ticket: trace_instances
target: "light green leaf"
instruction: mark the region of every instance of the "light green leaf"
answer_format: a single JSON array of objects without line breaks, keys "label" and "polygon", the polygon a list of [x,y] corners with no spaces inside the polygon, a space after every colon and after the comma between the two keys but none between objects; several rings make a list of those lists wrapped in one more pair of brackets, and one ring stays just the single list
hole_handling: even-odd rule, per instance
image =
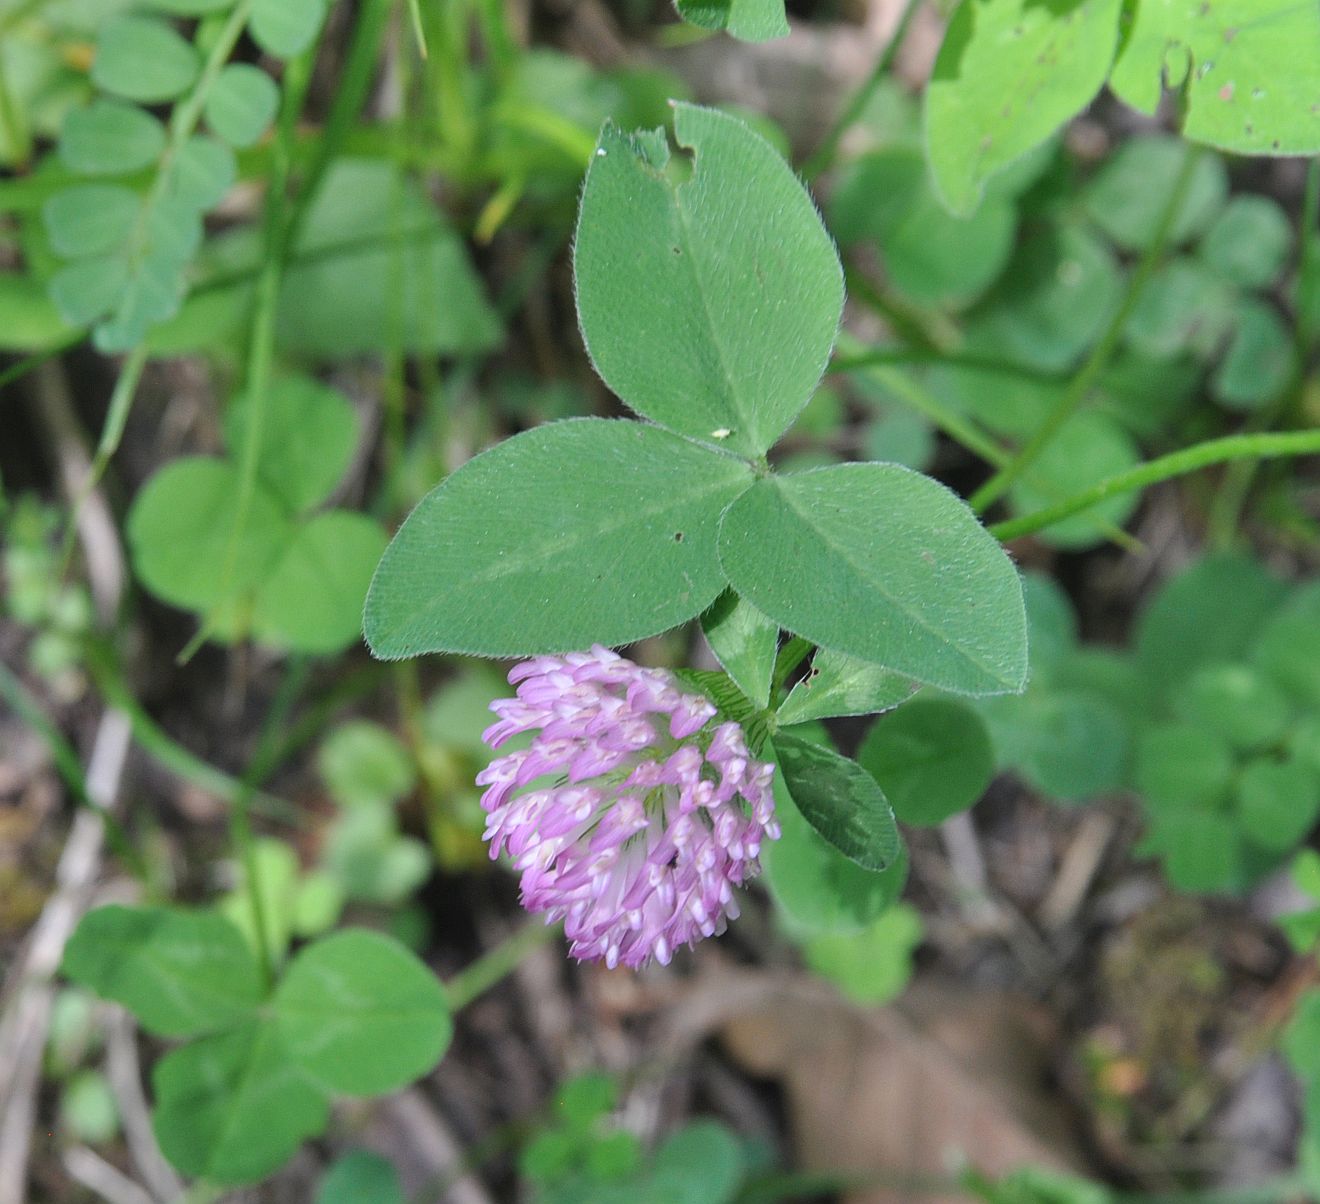
[{"label": "light green leaf", "polygon": [[299,883],[293,900],[292,927],[294,934],[303,938],[320,936],[329,931],[338,922],[346,901],[345,890],[333,875],[326,870],[315,870],[305,875]]},{"label": "light green leaf", "polygon": [[1172,688],[1204,664],[1239,660],[1283,599],[1288,587],[1249,556],[1235,553],[1210,556],[1191,565],[1163,584],[1136,623],[1135,652],[1152,690],[1159,694]]},{"label": "light green leaf", "polygon": [[127,241],[140,211],[140,198],[133,190],[118,185],[84,184],[64,189],[54,194],[43,207],[42,215],[53,250],[67,258],[81,258],[108,254],[117,250]]},{"label": "light green leaf", "polygon": [[1284,735],[1292,718],[1292,708],[1281,692],[1259,672],[1244,664],[1211,664],[1200,668],[1172,694],[1174,713],[1191,725],[1221,736],[1235,747],[1248,750],[1276,744]]},{"label": "light green leaf", "polygon": [[1202,260],[1230,282],[1249,288],[1263,288],[1276,282],[1292,247],[1293,233],[1291,222],[1278,203],[1268,197],[1242,193],[1232,198],[1201,244],[1200,253]]},{"label": "light green leaf", "polygon": [[253,0],[249,28],[253,38],[263,50],[279,58],[290,58],[307,49],[319,34],[326,12],[325,0]]},{"label": "light green leaf", "polygon": [[[337,390],[306,376],[288,376],[270,383],[263,408],[258,472],[267,488],[296,513],[323,502],[340,481],[349,464],[359,433],[358,420],[349,400]],[[252,399],[244,393],[232,401],[224,420],[225,441],[232,456],[241,456],[253,410]]]},{"label": "light green leaf", "polygon": [[725,30],[734,37],[747,41],[760,42],[787,36],[790,29],[786,17],[784,0],[675,0],[675,6],[680,16],[689,23],[711,30]]},{"label": "light green leaf", "polygon": [[138,6],[184,17],[195,17],[228,10],[233,7],[235,0],[145,0]]},{"label": "light green leaf", "polygon": [[973,805],[989,786],[994,774],[994,753],[985,725],[977,713],[965,704],[949,699],[918,698],[874,723],[858,753],[858,762],[879,782],[900,821],[917,826],[932,826]]},{"label": "light green leaf", "polygon": [[[1110,416],[1094,411],[1083,411],[1068,418],[1039,455],[1029,474],[1015,482],[1009,494],[1014,511],[1022,514],[1031,513],[1077,491],[1137,465],[1141,453],[1129,435]],[[1097,545],[1106,537],[1101,522],[1120,526],[1132,515],[1140,495],[1128,494],[1110,498],[1078,516],[1059,522],[1041,532],[1039,538],[1057,548],[1076,549]]]},{"label": "light green leaf", "polygon": [[[293,911],[299,876],[298,857],[290,845],[280,840],[262,839],[255,842],[251,861],[255,869],[256,891],[249,884],[247,859],[238,863],[234,888],[220,903],[219,910],[244,936],[254,953],[264,947],[275,965],[282,963],[288,948],[293,926]],[[259,894],[264,931],[259,939],[258,917],[252,901],[254,893]]]},{"label": "light green leaf", "polygon": [[64,1085],[60,1093],[59,1112],[61,1128],[78,1141],[94,1145],[108,1143],[118,1135],[120,1127],[120,1115],[115,1095],[106,1076],[98,1071],[80,1070],[73,1074]]},{"label": "light green leaf", "polygon": [[1231,783],[1233,761],[1230,749],[1224,740],[1199,728],[1184,724],[1164,724],[1144,732],[1138,745],[1135,775],[1137,788],[1151,809],[1195,810],[1201,813],[1212,812],[1224,802]]},{"label": "light green leaf", "polygon": [[[49,350],[75,335],[76,327],[63,317],[60,308],[49,294],[52,290],[33,277],[12,272],[0,273],[0,350],[25,354]],[[73,303],[73,295],[67,295],[63,286],[60,291],[66,304]]]},{"label": "light green leaf", "polygon": [[690,176],[680,183],[684,161],[670,159],[663,133],[628,135],[607,124],[588,172],[581,202],[574,253],[579,319],[592,360],[606,383],[637,412],[680,433],[759,456],[779,438],[811,396],[829,359],[843,301],[842,275],[835,250],[807,193],[777,152],[741,121],[713,110],[678,103],[674,111],[678,144],[694,153]]},{"label": "light green leaf", "polygon": [[388,1160],[375,1153],[358,1150],[342,1155],[327,1171],[319,1184],[314,1204],[405,1204],[404,1194],[393,1166]]},{"label": "light green leaf", "polygon": [[136,102],[154,104],[176,99],[192,85],[200,69],[200,60],[194,47],[165,22],[147,17],[125,15],[116,17],[102,28],[97,44],[91,74],[94,83],[108,93]]},{"label": "light green leaf", "polygon": [[1242,297],[1237,302],[1233,334],[1226,353],[1212,380],[1212,390],[1221,404],[1238,411],[1257,410],[1281,394],[1293,376],[1295,357],[1294,342],[1276,309],[1267,301],[1254,297]]},{"label": "light green leaf", "polygon": [[126,523],[135,571],[150,590],[166,601],[183,608],[206,610],[260,583],[281,555],[292,535],[278,505],[260,485],[254,487],[242,530],[231,558],[230,545],[238,517],[241,486],[238,469],[227,461],[191,456],[171,462],[156,473],[136,495]]},{"label": "light green leaf", "polygon": [[1155,359],[1166,359],[1187,350],[1207,360],[1215,355],[1232,323],[1234,308],[1234,290],[1198,260],[1183,257],[1172,260],[1154,273],[1143,288],[1124,330],[1126,342],[1141,353]]},{"label": "light green leaf", "polygon": [[234,147],[243,148],[256,144],[273,119],[279,104],[279,89],[269,75],[256,66],[244,63],[230,63],[222,69],[209,91],[204,110],[207,122],[214,133]]},{"label": "light green leaf", "polygon": [[924,305],[960,305],[971,301],[988,287],[1006,266],[1012,252],[1017,224],[1016,208],[1010,197],[990,197],[965,219],[949,214],[929,183],[926,161],[918,150],[897,148],[865,155],[849,165],[833,191],[830,208],[831,230],[845,244],[867,238],[878,244],[886,275],[899,292]]},{"label": "light green leaf", "polygon": [[299,528],[257,592],[253,614],[253,631],[261,639],[292,650],[323,655],[338,652],[360,639],[362,608],[375,568],[389,540],[379,523],[370,516],[341,509],[318,514]]},{"label": "light green leaf", "polygon": [[1163,857],[1165,875],[1178,890],[1191,893],[1230,892],[1241,890],[1245,883],[1242,840],[1238,827],[1231,818],[1218,813],[1179,809],[1156,814],[1151,830],[1137,850],[1142,855],[1156,853]]},{"label": "light green leaf", "polygon": [[[395,348],[408,353],[477,353],[491,350],[502,338],[499,319],[485,298],[482,284],[463,245],[427,195],[396,166],[384,159],[337,158],[310,205],[295,252],[296,261],[286,271],[280,295],[277,335],[282,348],[307,356],[339,361]],[[254,239],[249,250],[253,264],[261,252]],[[282,6],[292,0],[274,0]]]},{"label": "light green leaf", "polygon": [[825,747],[782,730],[773,737],[775,753],[786,784],[800,813],[814,829],[841,853],[864,868],[878,873],[891,867],[898,858],[901,842],[891,807],[873,777],[853,761]]},{"label": "light green leaf", "polygon": [[1013,768],[1040,792],[1060,803],[1080,802],[1125,785],[1131,738],[1124,716],[1110,701],[1090,690],[1031,688],[1024,696],[987,699],[979,703],[1001,768]]},{"label": "light green leaf", "polygon": [[1011,692],[1021,689],[1026,675],[1026,629],[1020,579],[1001,547],[987,534],[961,500],[935,481],[895,465],[851,464],[758,481],[729,508],[720,525],[719,558],[736,589],[781,626],[816,643],[945,689],[972,694]]},{"label": "light green leaf", "polygon": [[165,131],[159,120],[134,105],[99,98],[88,107],[70,109],[59,138],[58,153],[64,165],[74,172],[90,175],[122,174],[141,170],[155,163],[165,147]]},{"label": "light green leaf", "polygon": [[193,135],[180,148],[171,165],[166,195],[178,203],[204,212],[220,202],[235,181],[237,173],[235,156],[230,148],[216,139],[203,135]]},{"label": "light green leaf", "polygon": [[[1153,245],[1164,211],[1188,155],[1196,152],[1174,136],[1147,136],[1124,141],[1082,192],[1082,203],[1088,215],[1117,245],[1128,251],[1142,251]],[[1192,176],[1185,197],[1168,230],[1167,245],[1178,246],[1205,232],[1223,208],[1228,194],[1227,170],[1219,156],[1201,155],[1192,169]]]},{"label": "light green leaf", "polygon": [[796,683],[776,713],[777,723],[787,726],[813,719],[842,716],[871,714],[891,709],[906,701],[917,687],[914,682],[885,668],[827,649],[819,649],[814,657],[809,672]]},{"label": "light green leaf", "polygon": [[274,1023],[253,1021],[229,1032],[213,1035],[170,1052],[156,1064],[152,1076],[156,1107],[152,1118],[155,1134],[166,1157],[184,1174],[227,1185],[256,1182],[284,1163],[305,1139],[323,1133],[329,1117],[328,1098],[290,1059]]},{"label": "light green leaf", "polygon": [[702,629],[720,664],[746,696],[760,708],[768,706],[780,628],[731,590],[725,590],[702,616]]},{"label": "light green leaf", "polygon": [[722,1124],[711,1120],[696,1120],[689,1123],[666,1140],[656,1152],[649,1174],[631,1198],[643,1204],[732,1204],[744,1179],[746,1157],[742,1142]]},{"label": "light green leaf", "polygon": [[106,314],[117,304],[129,282],[128,265],[122,256],[105,256],[80,261],[60,269],[49,281],[49,295],[63,320],[71,327],[85,326]]},{"label": "light green leaf", "polygon": [[1040,144],[1090,103],[1104,82],[1113,59],[1122,0],[1071,0],[1044,6],[1024,0],[963,0],[950,22],[925,93],[926,152],[938,187],[952,212],[965,215],[974,211],[987,179]]},{"label": "light green leaf", "polygon": [[1243,767],[1237,785],[1239,815],[1244,835],[1255,845],[1279,854],[1290,852],[1310,834],[1320,816],[1320,776],[1310,766],[1293,759],[1277,761],[1267,755],[1253,759]]},{"label": "light green leaf", "polygon": [[1251,649],[1251,660],[1309,712],[1320,711],[1320,641],[1315,638],[1320,626],[1320,583],[1309,582],[1293,591],[1285,604],[1264,626]]},{"label": "light green leaf", "polygon": [[294,1062],[330,1091],[369,1096],[394,1090],[431,1070],[449,1044],[453,1027],[444,993],[436,977],[405,948],[389,938],[364,930],[349,928],[306,946],[292,961],[276,991],[273,1002],[275,1023]]},{"label": "light green leaf", "polygon": [[1320,43],[1320,8],[1293,0],[1143,0],[1135,8],[1110,79],[1111,88],[1124,101],[1143,112],[1154,115],[1166,88],[1180,91],[1183,110],[1182,134],[1191,140],[1245,154],[1299,155],[1320,152],[1320,110],[1314,102],[1320,89],[1320,63],[1315,52]]},{"label": "light green leaf", "polygon": [[251,1014],[261,1001],[262,987],[257,963],[237,928],[216,912],[106,906],[85,915],[65,949],[61,972],[68,978],[130,1009],[145,1030],[163,1036],[195,1035],[225,1027]]},{"label": "light green leaf", "polygon": [[582,419],[549,424],[515,436],[470,461],[424,499],[406,521],[382,559],[367,599],[365,629],[368,643],[378,657],[395,658],[442,650],[508,657],[628,642],[663,631],[700,613],[726,585],[714,550],[719,513],[752,481],[748,465],[639,422]]},{"label": "light green leaf", "polygon": [[913,975],[912,954],[923,938],[923,927],[920,915],[913,907],[900,903],[889,909],[868,928],[856,933],[837,933],[818,935],[807,941],[804,947],[806,961],[813,971],[834,981],[844,995],[858,1004],[874,1006],[885,1003],[899,996]]},{"label": "light green leaf", "polygon": [[331,827],[326,840],[324,863],[348,897],[386,905],[398,905],[425,881],[433,865],[433,858],[426,846],[411,838],[401,837],[392,811],[379,805],[357,807],[341,816]]},{"label": "light green leaf", "polygon": [[416,769],[407,748],[393,733],[375,723],[360,720],[345,723],[335,728],[322,744],[317,756],[317,767],[335,801],[345,807],[380,805],[388,806],[411,791],[415,783]]}]

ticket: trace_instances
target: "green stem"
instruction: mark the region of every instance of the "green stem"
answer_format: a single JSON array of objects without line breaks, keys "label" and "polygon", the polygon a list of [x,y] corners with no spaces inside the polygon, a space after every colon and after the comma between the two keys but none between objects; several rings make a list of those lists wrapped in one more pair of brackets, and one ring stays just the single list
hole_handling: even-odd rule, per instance
[{"label": "green stem", "polygon": [[107,415],[96,450],[85,480],[79,488],[73,504],[63,543],[61,576],[72,560],[79,518],[84,507],[101,480],[121,441],[131,407],[148,358],[148,350],[145,342],[134,349],[123,364],[111,395]]},{"label": "green stem", "polygon": [[[1007,452],[964,417],[946,406],[935,396],[904,373],[891,367],[875,366],[859,370],[890,392],[910,408],[927,418],[941,431],[965,448],[997,468],[1004,468],[1012,459]],[[1141,542],[1111,522],[1097,519],[1095,523],[1096,529],[1110,541],[1130,552],[1142,551]],[[1052,483],[1029,478],[1029,482],[1048,497],[1061,493]],[[841,343],[853,343],[847,336],[841,336]]]},{"label": "green stem", "polygon": [[[836,354],[829,366],[831,372],[849,372],[867,368],[921,364],[933,364],[971,371],[977,371],[1012,377],[1048,385],[1064,384],[1068,377],[1059,373],[988,356],[908,346],[910,347],[880,347],[843,354]],[[840,346],[845,342],[841,335]]]},{"label": "green stem", "polygon": [[[310,83],[312,49],[287,64],[283,102],[275,135],[263,222],[263,257],[254,295],[244,385],[249,404],[242,445],[237,450],[239,480],[233,526],[226,543],[220,578],[219,597],[227,602],[242,538],[256,492],[258,465],[262,446],[275,348],[275,329],[280,283],[283,275],[289,223],[286,219],[287,190],[294,125]],[[176,658],[179,664],[186,663],[213,632],[215,620],[213,612],[205,617],[197,632]]]},{"label": "green stem", "polygon": [[[391,0],[368,0],[361,8],[329,111],[308,170],[292,206],[284,236],[284,252],[286,256],[295,248],[309,209],[317,194],[326,173],[352,128],[369,92],[376,74],[380,45],[392,5]],[[287,130],[286,153],[292,145],[294,130]]]},{"label": "green stem", "polygon": [[257,786],[273,765],[280,732],[308,676],[308,661],[304,656],[292,662],[282,681],[266,717],[253,757],[243,777],[240,791],[231,808],[231,840],[243,865],[245,891],[253,917],[258,959],[267,988],[274,984],[275,972],[274,954],[269,944],[265,902],[250,817],[249,806]]},{"label": "green stem", "polygon": [[970,497],[969,504],[980,514],[1002,496],[1043,451],[1058,431],[1088,396],[1117,349],[1128,321],[1148,281],[1161,259],[1176,217],[1181,210],[1202,154],[1200,147],[1189,145],[1175,183],[1160,214],[1153,237],[1132,274],[1122,300],[1092,352],[1037,431],[1022,447],[1009,465],[999,471]]},{"label": "green stem", "polygon": [[852,96],[828,131],[815,151],[802,166],[800,173],[804,180],[811,181],[831,165],[843,136],[859,117],[889,70],[904,39],[910,21],[919,6],[916,0],[908,0],[890,39],[880,54],[867,77]]},{"label": "green stem", "polygon": [[1048,527],[1114,496],[1142,489],[1161,481],[1183,475],[1214,464],[1252,458],[1264,459],[1320,453],[1320,431],[1237,435],[1211,440],[1156,459],[1105,479],[1059,503],[1023,517],[991,525],[989,531],[1002,541],[1014,539]]},{"label": "green stem", "polygon": [[483,954],[450,979],[445,988],[451,1010],[457,1012],[499,982],[514,970],[527,955],[550,939],[558,930],[558,926],[545,924],[540,918],[533,917],[521,928],[492,949]]},{"label": "green stem", "polygon": [[122,825],[110,811],[91,797],[78,753],[65,739],[53,721],[8,668],[0,663],[0,697],[47,745],[56,769],[77,804],[93,812],[101,819],[110,845],[139,880],[150,889],[150,882],[147,868]]}]

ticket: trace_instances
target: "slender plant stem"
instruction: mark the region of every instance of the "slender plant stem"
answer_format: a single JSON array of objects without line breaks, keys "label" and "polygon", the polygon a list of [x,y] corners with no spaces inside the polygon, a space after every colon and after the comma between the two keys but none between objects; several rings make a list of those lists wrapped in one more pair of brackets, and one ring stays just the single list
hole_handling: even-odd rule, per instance
[{"label": "slender plant stem", "polygon": [[538,917],[533,917],[525,925],[492,949],[481,955],[449,980],[445,988],[452,1012],[458,1011],[495,985],[514,970],[527,955],[551,938],[558,930],[558,925],[548,925]]},{"label": "slender plant stem", "polygon": [[1000,540],[1011,540],[1043,529],[1094,506],[1110,497],[1142,489],[1161,481],[1183,475],[1214,464],[1246,459],[1267,459],[1320,453],[1320,431],[1236,435],[1211,440],[1156,459],[1105,479],[1059,503],[1025,516],[992,525],[988,530]]},{"label": "slender plant stem", "polygon": [[1018,378],[1049,385],[1065,384],[1067,377],[1063,374],[988,356],[908,346],[904,347],[878,347],[852,353],[838,354],[831,360],[830,371],[846,372],[875,367],[899,366],[913,364],[933,364]]},{"label": "slender plant stem", "polygon": [[61,576],[72,561],[80,515],[89,498],[97,487],[120,444],[132,404],[148,358],[148,347],[144,342],[133,350],[122,365],[110,398],[108,412],[94,456],[85,479],[79,488],[73,503],[63,542],[61,556]]},{"label": "slender plant stem", "polygon": [[1002,496],[1043,451],[1058,431],[1088,396],[1117,349],[1128,321],[1150,277],[1161,260],[1174,223],[1183,205],[1202,154],[1200,147],[1188,145],[1177,179],[1161,211],[1152,239],[1132,273],[1122,300],[1112,316],[1101,338],[1043,423],[1018,452],[1010,464],[999,471],[968,499],[973,509],[981,513]]},{"label": "slender plant stem", "polygon": [[43,739],[49,750],[56,769],[77,804],[95,813],[104,824],[107,840],[138,880],[149,887],[150,881],[146,866],[122,825],[112,813],[91,797],[78,753],[66,740],[54,722],[13,673],[0,662],[0,698],[30,727]]},{"label": "slender plant stem", "polygon": [[905,36],[910,21],[919,6],[916,0],[907,0],[902,13],[889,41],[881,52],[867,77],[851,97],[814,152],[801,167],[800,173],[805,180],[811,181],[831,165],[840,142],[847,131],[858,119],[889,70]]},{"label": "slender plant stem", "polygon": [[[341,148],[365,102],[376,74],[380,46],[392,6],[391,0],[366,0],[359,14],[332,103],[302,185],[291,206],[287,226],[283,236],[285,261],[296,246],[307,215],[328,170]],[[294,131],[291,122],[286,143],[286,154],[292,149]],[[420,45],[425,48],[425,36],[419,36]]]},{"label": "slender plant stem", "polygon": [[[950,438],[995,467],[1002,468],[1010,462],[1010,454],[965,417],[950,409],[935,396],[908,375],[894,368],[881,365],[858,369],[890,392],[910,408],[927,418]],[[1110,541],[1130,552],[1140,552],[1143,548],[1142,542],[1108,520],[1095,519],[1096,529]],[[1028,477],[1028,482],[1048,497],[1063,493],[1050,483]]]},{"label": "slender plant stem", "polygon": [[791,675],[814,650],[815,645],[802,637],[792,636],[779,651],[774,666],[771,689],[772,699],[779,695]]}]

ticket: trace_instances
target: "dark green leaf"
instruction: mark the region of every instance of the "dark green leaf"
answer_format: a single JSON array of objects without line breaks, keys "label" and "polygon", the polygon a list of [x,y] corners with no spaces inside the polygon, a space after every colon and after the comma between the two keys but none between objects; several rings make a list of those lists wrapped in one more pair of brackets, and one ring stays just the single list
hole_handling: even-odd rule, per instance
[{"label": "dark green leaf", "polygon": [[315,1204],[405,1204],[405,1197],[393,1165],[380,1155],[366,1151],[353,1151],[338,1158],[321,1180],[315,1199]]},{"label": "dark green leaf", "polygon": [[810,398],[827,363],[837,329],[843,299],[842,276],[835,250],[807,193],[777,152],[744,123],[717,111],[680,104],[675,106],[676,137],[695,156],[689,178],[678,184],[680,162],[669,163],[663,132],[630,136],[607,124],[588,172],[581,203],[574,254],[579,317],[588,349],[601,376],[635,411],[682,434],[757,456],[774,443]]},{"label": "dark green leaf", "polygon": [[866,869],[877,872],[890,868],[898,856],[901,843],[891,807],[874,779],[853,760],[782,730],[773,737],[774,749],[787,786],[799,811],[817,832],[844,855]]},{"label": "dark green leaf", "polygon": [[[1156,135],[1125,140],[1083,191],[1082,201],[1088,215],[1118,245],[1128,251],[1142,251],[1152,245],[1164,211],[1187,156],[1196,152],[1176,137]],[[1167,245],[1177,246],[1205,232],[1224,207],[1228,190],[1227,170],[1219,156],[1201,155],[1192,169],[1192,178],[1167,235]]]},{"label": "dark green leaf", "polygon": [[782,627],[826,647],[943,688],[976,695],[1020,690],[1026,674],[1026,633],[1020,581],[1010,561],[959,498],[931,479],[895,465],[851,464],[759,480],[730,507],[720,526],[720,560],[737,590]]},{"label": "dark green leaf", "polygon": [[368,596],[365,625],[368,643],[379,657],[394,658],[441,650],[508,656],[583,648],[594,642],[623,644],[666,629],[699,614],[726,585],[715,554],[716,525],[722,510],[752,481],[747,464],[639,422],[582,419],[550,424],[522,433],[473,459],[423,500],[400,530],[382,560]]}]

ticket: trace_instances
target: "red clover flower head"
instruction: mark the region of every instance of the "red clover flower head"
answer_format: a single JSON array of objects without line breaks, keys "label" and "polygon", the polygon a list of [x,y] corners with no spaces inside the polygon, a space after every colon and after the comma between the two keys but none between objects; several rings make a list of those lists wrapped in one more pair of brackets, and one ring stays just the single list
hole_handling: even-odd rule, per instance
[{"label": "red clover flower head", "polygon": [[774,765],[751,759],[741,727],[732,721],[710,726],[717,709],[702,695],[686,692],[671,672],[642,667],[597,644],[589,651],[538,657],[519,664],[508,674],[518,696],[490,704],[500,719],[482,734],[493,749],[515,734],[539,729],[530,746],[497,758],[479,774],[492,860],[507,847],[521,876],[521,899],[528,911],[547,913],[547,922],[563,919],[574,958],[638,967],[653,958],[666,965],[677,947],[720,932],[740,913],[733,889],[756,875],[762,841],[779,837],[772,791]]}]

